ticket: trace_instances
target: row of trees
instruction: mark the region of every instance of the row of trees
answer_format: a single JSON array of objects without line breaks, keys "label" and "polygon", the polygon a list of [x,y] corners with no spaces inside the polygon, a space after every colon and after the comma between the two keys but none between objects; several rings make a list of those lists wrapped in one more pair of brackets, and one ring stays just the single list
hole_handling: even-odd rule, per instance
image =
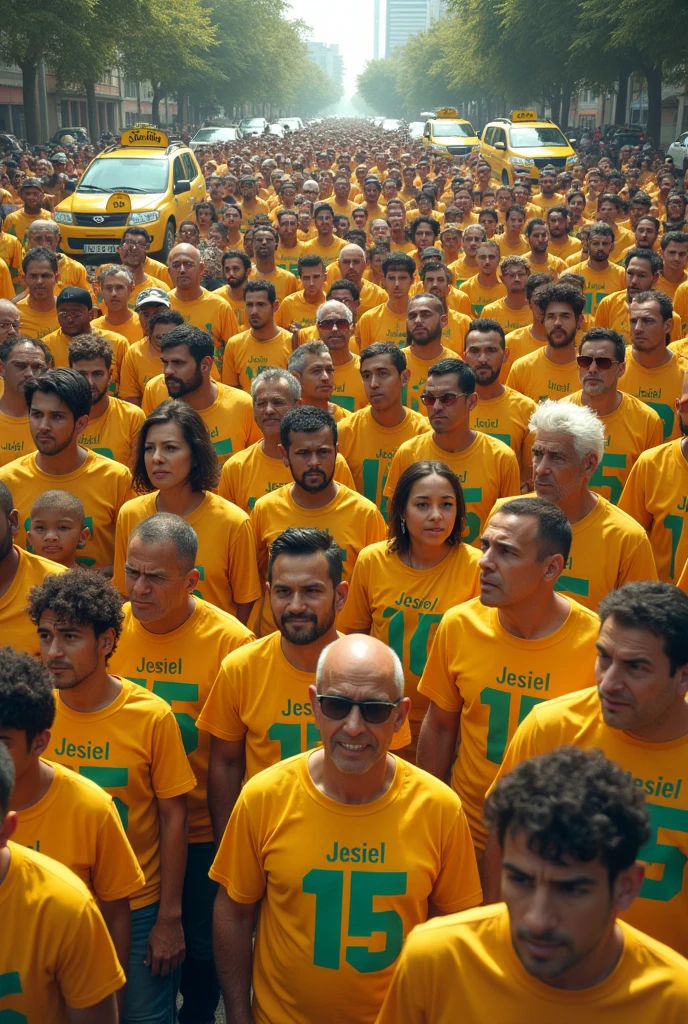
[{"label": "row of trees", "polygon": [[38,0],[27,6],[24,0],[4,0],[0,29],[0,59],[19,65],[23,78],[24,112],[28,141],[40,141],[36,89],[39,61],[44,58],[48,70],[56,75],[60,87],[84,91],[87,100],[90,135],[97,138],[99,131],[96,84],[110,70],[119,66],[128,78],[153,83],[153,120],[158,122],[160,101],[167,95],[176,95],[204,114],[217,105],[227,107],[249,101],[261,101],[309,116],[337,101],[341,91],[308,56],[305,24],[287,18],[290,9],[287,0],[75,0]]},{"label": "row of trees", "polygon": [[360,95],[377,113],[417,118],[420,110],[445,104],[476,103],[478,121],[484,121],[518,105],[537,101],[550,107],[554,121],[567,126],[572,93],[581,87],[617,92],[617,111],[626,110],[628,76],[636,70],[646,78],[648,95],[648,133],[658,142],[660,133],[662,82],[688,82],[688,50],[684,42],[685,0],[555,0],[499,0],[447,0],[448,15],[386,59],[369,62],[357,81]]}]

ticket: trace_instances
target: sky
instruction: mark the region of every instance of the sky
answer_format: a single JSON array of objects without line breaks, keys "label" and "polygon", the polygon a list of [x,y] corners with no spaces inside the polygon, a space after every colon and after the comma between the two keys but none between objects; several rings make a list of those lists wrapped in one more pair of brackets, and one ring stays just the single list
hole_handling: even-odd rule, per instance
[{"label": "sky", "polygon": [[[344,91],[347,98],[356,92],[356,77],[362,71],[367,60],[373,58],[373,0],[345,0],[345,4],[336,4],[339,13],[335,17],[332,0],[290,0],[293,18],[302,20],[312,28],[311,40],[329,44],[337,42],[345,64]],[[341,11],[345,11],[345,16],[341,16]]]}]

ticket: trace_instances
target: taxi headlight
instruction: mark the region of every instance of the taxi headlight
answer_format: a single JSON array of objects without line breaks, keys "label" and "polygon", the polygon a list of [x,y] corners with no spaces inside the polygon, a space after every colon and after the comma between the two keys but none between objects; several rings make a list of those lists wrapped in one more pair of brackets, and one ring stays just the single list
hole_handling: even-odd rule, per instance
[{"label": "taxi headlight", "polygon": [[130,214],[129,223],[130,225],[151,223],[159,219],[160,215],[159,211],[148,211],[146,212],[138,212]]},{"label": "taxi headlight", "polygon": [[56,210],[54,214],[54,218],[56,223],[61,224],[68,224],[70,225],[74,223],[73,215],[69,212]]}]

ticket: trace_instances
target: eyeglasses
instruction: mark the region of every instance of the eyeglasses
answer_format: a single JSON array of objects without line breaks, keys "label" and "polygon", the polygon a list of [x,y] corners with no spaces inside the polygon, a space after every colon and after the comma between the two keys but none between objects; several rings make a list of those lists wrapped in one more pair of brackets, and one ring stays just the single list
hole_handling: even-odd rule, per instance
[{"label": "eyeglasses", "polygon": [[19,321],[5,321],[0,323],[0,331],[4,331],[13,330],[18,332],[20,328],[20,324]]},{"label": "eyeglasses", "polygon": [[325,319],[317,322],[317,326],[328,330],[332,330],[336,329],[342,331],[346,330],[352,326],[350,321],[346,319]]},{"label": "eyeglasses", "polygon": [[137,249],[147,249],[148,243],[144,241],[136,242],[128,240],[122,243],[122,248]]},{"label": "eyeglasses", "polygon": [[578,366],[584,369],[588,369],[595,363],[597,368],[604,371],[610,369],[613,364],[618,364],[619,361],[608,357],[595,357],[583,355],[579,355],[576,357]]},{"label": "eyeglasses", "polygon": [[449,406],[455,404],[459,398],[467,398],[468,396],[464,394],[451,393],[451,392],[438,395],[430,395],[425,392],[421,394],[421,400],[426,407],[433,408],[437,402],[442,406]]},{"label": "eyeglasses", "polygon": [[395,702],[373,701],[356,701],[343,697],[318,694],[317,697],[322,713],[331,720],[342,720],[346,719],[354,707],[358,707],[364,721],[370,724],[380,724],[388,720],[393,710],[400,702],[401,698]]}]

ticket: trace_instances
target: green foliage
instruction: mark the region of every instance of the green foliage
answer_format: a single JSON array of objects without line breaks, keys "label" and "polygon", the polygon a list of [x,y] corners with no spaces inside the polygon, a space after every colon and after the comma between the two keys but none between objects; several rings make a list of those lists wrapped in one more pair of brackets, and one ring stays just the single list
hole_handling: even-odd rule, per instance
[{"label": "green foliage", "polygon": [[363,71],[357,78],[358,92],[368,106],[378,114],[392,117],[396,116],[401,117],[407,113],[407,105],[397,86],[398,76],[397,70],[398,60],[396,56],[391,58],[368,61]]}]

